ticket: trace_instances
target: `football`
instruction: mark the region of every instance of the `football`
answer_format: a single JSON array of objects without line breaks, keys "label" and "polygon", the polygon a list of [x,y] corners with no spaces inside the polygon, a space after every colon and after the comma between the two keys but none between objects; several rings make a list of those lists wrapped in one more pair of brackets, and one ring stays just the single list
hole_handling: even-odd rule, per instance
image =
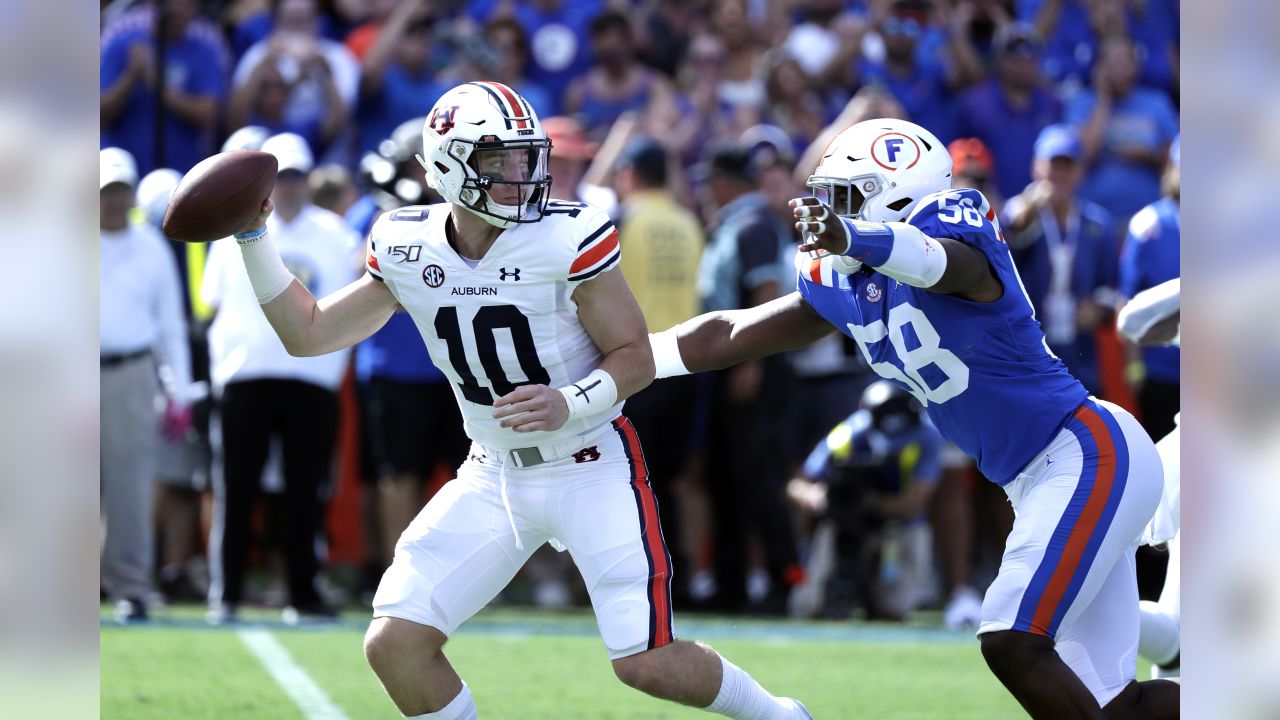
[{"label": "football", "polygon": [[235,150],[211,156],[194,166],[183,178],[169,201],[162,224],[163,232],[171,239],[189,242],[206,242],[226,237],[239,230],[254,218],[273,189],[277,172],[277,160],[273,155],[259,151]]}]

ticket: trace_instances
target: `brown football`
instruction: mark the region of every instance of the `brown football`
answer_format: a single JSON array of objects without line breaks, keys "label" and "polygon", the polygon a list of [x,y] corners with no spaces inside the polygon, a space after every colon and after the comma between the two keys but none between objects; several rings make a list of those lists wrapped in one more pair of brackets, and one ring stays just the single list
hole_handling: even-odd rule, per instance
[{"label": "brown football", "polygon": [[258,151],[236,150],[211,156],[193,167],[183,178],[170,199],[162,225],[163,232],[171,239],[189,242],[205,242],[227,237],[245,226],[256,216],[265,200],[270,196],[276,180],[277,160],[273,155]]}]

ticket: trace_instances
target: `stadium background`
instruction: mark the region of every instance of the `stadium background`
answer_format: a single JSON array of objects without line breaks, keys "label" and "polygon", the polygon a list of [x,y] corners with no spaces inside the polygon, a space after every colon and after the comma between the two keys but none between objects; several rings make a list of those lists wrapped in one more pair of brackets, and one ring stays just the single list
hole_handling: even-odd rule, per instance
[{"label": "stadium background", "polygon": [[[706,151],[728,140],[746,148],[757,171],[780,161],[796,170],[788,188],[801,192],[805,152],[827,126],[860,114],[895,114],[919,120],[947,141],[987,134],[981,150],[959,156],[977,163],[970,173],[987,179],[989,194],[1005,199],[1020,192],[1030,178],[1031,146],[1042,127],[1058,121],[1084,123],[1103,38],[1126,35],[1138,61],[1140,83],[1176,108],[1179,2],[1158,0],[890,2],[655,2],[435,3],[409,2],[168,3],[197,14],[178,44],[211,70],[205,85],[182,87],[183,78],[169,80],[182,91],[216,98],[213,120],[200,126],[172,129],[153,93],[132,94],[119,114],[137,113],[130,122],[104,115],[101,142],[133,151],[143,175],[163,163],[180,171],[221,146],[244,119],[300,133],[308,140],[318,164],[345,167],[361,192],[375,191],[368,158],[401,122],[426,114],[436,95],[457,82],[478,77],[500,78],[528,96],[544,119],[567,114],[582,122],[557,147],[580,146],[589,185],[612,186],[614,170],[588,164],[627,135],[653,135],[677,161],[681,197],[713,227],[715,210],[697,202],[706,174]],[[240,66],[252,46],[279,33],[277,13],[314,11],[318,37],[340,45],[354,58],[367,57],[381,26],[392,23],[399,5],[405,48],[384,66],[386,90],[370,96],[359,84],[338,103],[331,96],[307,112],[274,116],[270,108],[243,108],[260,100],[260,87],[245,95],[250,72]],[[332,567],[359,566],[369,550],[359,510],[360,474],[354,391],[344,387],[337,480],[328,499],[327,561]],[[102,8],[102,88],[117,80],[133,45],[154,45],[156,14],[146,3],[104,3]],[[1005,55],[1031,54],[1049,112],[1021,119],[1032,127],[1019,127],[995,105],[981,102]],[[1105,398],[1138,410],[1125,376],[1125,357],[1108,324],[1097,329],[1099,390]],[[568,100],[574,79],[600,72],[606,63],[622,63],[641,90],[630,97]],[[637,58],[598,58],[591,52],[591,21],[607,12],[617,12],[636,39]],[[1113,210],[1117,247],[1132,211],[1159,196],[1116,199],[1105,182],[1093,188],[1086,179],[1085,196]],[[180,247],[178,259],[190,289],[199,288],[202,248]],[[513,74],[501,52],[524,33],[524,71]],[[886,45],[911,39],[910,59],[886,68]],[[412,57],[416,39],[425,72],[396,72],[396,61]],[[1154,123],[1159,111],[1140,105],[1123,121]],[[685,135],[668,131],[672,122],[696,118]],[[197,324],[205,311],[192,291],[191,317]],[[1015,170],[1008,157],[1024,158],[1024,171]],[[338,81],[337,59],[328,72]],[[853,407],[829,411],[838,418]],[[1143,587],[1158,589],[1158,576]]]}]

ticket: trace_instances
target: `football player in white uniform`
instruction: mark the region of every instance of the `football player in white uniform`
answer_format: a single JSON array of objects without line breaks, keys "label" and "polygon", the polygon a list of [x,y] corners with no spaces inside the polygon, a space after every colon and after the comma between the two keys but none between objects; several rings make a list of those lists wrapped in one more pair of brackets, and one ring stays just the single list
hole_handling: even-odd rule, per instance
[{"label": "football player in white uniform", "polygon": [[448,637],[503,588],[544,541],[569,550],[585,580],[614,672],[623,682],[646,693],[735,718],[809,718],[798,701],[772,696],[748,675],[703,644],[675,640],[669,596],[670,564],[638,436],[621,411],[622,399],[651,383],[655,372],[643,317],[619,269],[618,234],[604,213],[585,205],[548,201],[550,141],[528,103],[504,84],[475,81],[458,86],[439,98],[424,127],[424,163],[433,186],[448,203],[399,209],[382,217],[371,231],[365,276],[319,302],[286,271],[263,228],[270,206],[236,236],[259,303],[287,349],[295,355],[319,355],[352,345],[376,331],[399,306],[413,316],[434,361],[451,380],[472,445],[469,458],[403,534],[374,599],[374,619],[365,638],[365,655],[396,706],[407,717],[458,719],[477,717],[471,694],[441,651]]},{"label": "football player in white uniform", "polygon": [[[1139,654],[1153,661],[1152,678],[1180,677],[1180,414],[1175,416],[1175,428],[1157,443],[1165,475],[1165,494],[1144,536],[1144,544],[1166,543],[1169,554],[1165,582],[1158,601],[1140,601]],[[1139,293],[1123,307],[1117,318],[1118,331],[1138,346],[1180,345],[1180,278],[1174,278]]]}]

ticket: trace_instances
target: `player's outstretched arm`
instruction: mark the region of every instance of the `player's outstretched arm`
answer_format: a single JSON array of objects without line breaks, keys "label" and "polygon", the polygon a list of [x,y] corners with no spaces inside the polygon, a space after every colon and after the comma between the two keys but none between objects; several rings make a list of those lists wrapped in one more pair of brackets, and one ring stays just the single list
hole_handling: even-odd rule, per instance
[{"label": "player's outstretched arm", "polygon": [[658,378],[724,368],[745,361],[806,346],[829,334],[835,329],[811,307],[797,291],[775,300],[747,309],[707,313],[689,320],[669,330],[650,335]]},{"label": "player's outstretched arm", "polygon": [[265,230],[265,222],[273,208],[268,199],[259,216],[236,237],[250,282],[266,317],[290,354],[296,356],[322,355],[348,347],[368,337],[386,323],[397,305],[395,298],[382,282],[368,274],[318,301],[286,268]]},{"label": "player's outstretched arm", "polygon": [[1130,341],[1141,346],[1156,346],[1170,343],[1178,336],[1180,319],[1180,278],[1175,278],[1140,292],[1122,308],[1117,318],[1117,328]]},{"label": "player's outstretched arm", "polygon": [[790,201],[797,227],[804,234],[805,240],[798,249],[802,251],[822,250],[831,254],[848,256],[906,284],[940,294],[954,294],[978,302],[992,302],[1003,297],[1003,288],[982,252],[966,243],[950,238],[931,238],[913,225],[901,222],[877,223],[839,218],[833,210],[815,198],[807,197]]}]

